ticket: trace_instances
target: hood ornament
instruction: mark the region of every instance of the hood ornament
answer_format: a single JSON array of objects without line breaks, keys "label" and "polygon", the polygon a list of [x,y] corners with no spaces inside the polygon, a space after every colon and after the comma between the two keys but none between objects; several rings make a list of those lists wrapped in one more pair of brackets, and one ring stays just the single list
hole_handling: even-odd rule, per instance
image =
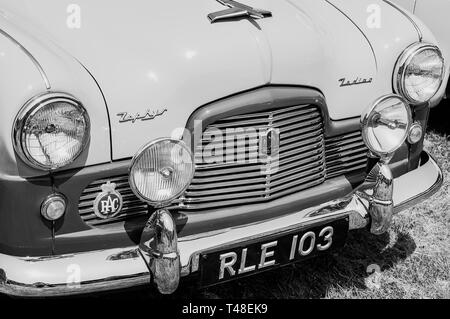
[{"label": "hood ornament", "polygon": [[208,17],[212,24],[213,23],[222,20],[241,17],[250,17],[254,19],[259,19],[272,16],[272,12],[266,10],[256,9],[233,0],[215,0],[223,5],[230,7],[227,9],[209,14]]}]

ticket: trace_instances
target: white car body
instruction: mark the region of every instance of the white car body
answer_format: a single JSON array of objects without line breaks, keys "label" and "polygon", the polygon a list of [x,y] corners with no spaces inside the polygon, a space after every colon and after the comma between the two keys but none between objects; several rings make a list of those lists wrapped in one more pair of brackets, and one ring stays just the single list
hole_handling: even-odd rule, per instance
[{"label": "white car body", "polygon": [[[171,136],[174,129],[184,127],[190,114],[200,106],[232,94],[267,85],[300,85],[320,87],[327,100],[330,116],[334,121],[357,117],[378,97],[392,92],[392,74],[397,58],[408,45],[418,40],[418,35],[409,19],[383,1],[377,1],[382,13],[382,19],[389,27],[369,28],[367,22],[371,1],[249,1],[249,5],[270,9],[278,19],[265,19],[258,21],[264,32],[245,20],[230,24],[222,23],[212,24],[205,18],[208,13],[224,8],[218,2],[209,0],[197,1],[195,5],[184,1],[177,1],[175,10],[173,1],[154,3],[137,2],[135,6],[124,7],[119,2],[85,0],[76,2],[81,9],[81,28],[74,29],[67,27],[69,0],[43,0],[37,1],[18,0],[14,1],[0,1],[0,6],[5,13],[0,23],[2,29],[15,37],[38,60],[49,79],[51,90],[68,91],[81,100],[90,114],[93,130],[91,148],[83,164],[88,165],[131,157],[146,141],[163,136]],[[13,66],[9,58],[12,52],[1,59],[7,68],[13,68],[15,74],[34,73],[35,82],[28,82],[18,89],[15,81],[4,79],[3,90],[15,95],[10,98],[3,96],[2,105],[18,105],[2,110],[1,116],[8,124],[1,128],[8,157],[14,160],[14,151],[9,143],[10,129],[19,108],[29,99],[46,88],[35,68],[30,68],[30,61]],[[148,123],[120,124],[117,113],[125,112],[133,114],[167,107],[167,117],[155,119],[149,131]],[[373,84],[340,88],[338,80],[344,78],[373,78]],[[435,38],[427,28],[421,27],[425,42],[436,43]],[[95,83],[83,67],[87,68],[97,81],[105,97],[104,101]],[[112,127],[107,124],[105,101],[106,101]],[[12,46],[11,50],[19,50],[9,42],[5,47]],[[110,155],[109,134],[112,142]]]}]

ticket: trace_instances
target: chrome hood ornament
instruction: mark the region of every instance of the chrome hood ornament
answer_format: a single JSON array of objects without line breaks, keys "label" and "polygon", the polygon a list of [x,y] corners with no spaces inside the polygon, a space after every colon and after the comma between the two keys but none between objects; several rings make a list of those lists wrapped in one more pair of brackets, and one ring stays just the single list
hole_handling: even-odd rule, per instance
[{"label": "chrome hood ornament", "polygon": [[272,12],[265,10],[257,9],[232,0],[215,0],[224,5],[230,8],[224,10],[212,13],[208,15],[209,20],[213,23],[218,21],[223,20],[234,18],[245,17],[250,17],[255,19],[259,19],[272,16]]}]

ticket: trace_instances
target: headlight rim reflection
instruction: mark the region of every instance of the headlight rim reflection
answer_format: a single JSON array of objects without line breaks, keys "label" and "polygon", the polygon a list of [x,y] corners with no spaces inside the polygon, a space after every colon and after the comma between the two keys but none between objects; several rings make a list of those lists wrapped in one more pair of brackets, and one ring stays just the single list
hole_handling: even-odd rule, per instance
[{"label": "headlight rim reflection", "polygon": [[[429,102],[439,91],[441,89],[444,82],[445,72],[445,60],[442,52],[438,46],[430,43],[419,42],[415,42],[408,47],[402,52],[397,61],[395,67],[393,76],[393,80],[394,92],[399,95],[403,97],[410,104],[414,105],[418,105]],[[427,50],[435,51],[440,58],[442,62],[441,73],[442,74],[439,80],[439,84],[435,93],[429,98],[425,100],[416,100],[415,98],[411,97],[406,88],[406,82],[405,84],[407,66],[410,65],[414,57]]]},{"label": "headlight rim reflection", "polygon": [[[90,118],[87,111],[81,102],[75,97],[69,93],[50,91],[39,94],[27,101],[17,114],[14,123],[12,133],[13,147],[16,153],[22,161],[34,169],[48,171],[53,171],[67,166],[71,164],[83,153],[90,141],[91,125]],[[54,103],[66,103],[71,105],[78,109],[78,110],[83,117],[85,125],[84,137],[80,149],[71,158],[63,162],[53,165],[45,165],[33,158],[27,149],[25,142],[26,133],[24,129],[28,120],[31,117],[37,114],[43,108]]]},{"label": "headlight rim reflection", "polygon": [[[392,155],[404,144],[408,137],[409,131],[413,122],[412,119],[412,111],[406,99],[401,96],[397,94],[388,94],[379,98],[371,104],[370,108],[362,115],[361,120],[361,125],[362,137],[365,144],[371,153],[382,158],[387,158]],[[388,151],[384,151],[376,150],[373,146],[371,142],[368,137],[368,131],[369,127],[368,124],[371,116],[377,107],[384,102],[390,99],[397,99],[402,102],[405,107],[407,114],[408,123],[404,129],[405,134],[399,142],[396,148]]]},{"label": "headlight rim reflection", "polygon": [[[143,146],[139,150],[134,156],[131,161],[128,172],[130,187],[133,192],[139,199],[153,207],[157,208],[161,208],[169,206],[181,196],[184,194],[191,184],[195,174],[195,159],[193,153],[184,141],[176,139],[162,137],[164,138],[158,138],[151,141]],[[162,201],[153,201],[146,197],[141,192],[138,188],[132,173],[134,168],[136,164],[147,150],[151,147],[157,144],[164,142],[171,142],[182,147],[189,154],[192,165],[192,169],[189,176],[188,181],[184,187],[180,191],[173,195],[170,200]]]}]

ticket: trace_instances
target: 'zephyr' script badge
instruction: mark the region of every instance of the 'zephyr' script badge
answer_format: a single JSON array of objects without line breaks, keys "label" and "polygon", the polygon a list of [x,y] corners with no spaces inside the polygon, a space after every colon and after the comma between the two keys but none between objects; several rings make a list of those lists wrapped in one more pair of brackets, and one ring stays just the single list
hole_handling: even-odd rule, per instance
[{"label": "'zephyr' script badge", "polygon": [[253,8],[233,0],[215,0],[224,5],[230,7],[228,9],[212,13],[208,15],[209,20],[213,23],[217,21],[241,17],[250,17],[256,19],[273,16],[270,11]]},{"label": "'zephyr' script badge", "polygon": [[166,111],[167,113],[167,109],[163,109],[161,110],[148,110],[143,114],[138,113],[134,115],[126,112],[119,113],[116,115],[120,117],[119,123],[131,122],[134,123],[138,120],[143,121],[151,120],[156,118],[157,117],[163,115]]}]

